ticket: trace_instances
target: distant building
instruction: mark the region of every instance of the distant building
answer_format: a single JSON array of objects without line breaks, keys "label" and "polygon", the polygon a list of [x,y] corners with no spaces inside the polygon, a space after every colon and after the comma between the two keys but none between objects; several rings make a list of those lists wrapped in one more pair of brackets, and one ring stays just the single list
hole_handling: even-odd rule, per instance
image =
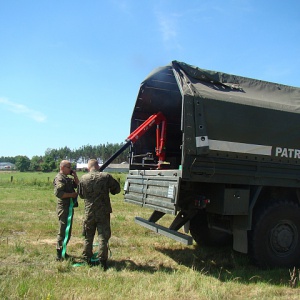
[{"label": "distant building", "polygon": [[[127,172],[129,169],[129,164],[126,162],[119,164],[111,164],[107,166],[104,170],[106,172]],[[88,164],[86,163],[77,163],[76,166],[76,170],[81,171],[86,171],[88,170],[87,167]],[[99,164],[100,167],[103,164]]]},{"label": "distant building", "polygon": [[9,162],[0,162],[0,170],[15,170],[16,168],[17,167],[13,164]]},{"label": "distant building", "polygon": [[76,170],[81,171],[87,170],[87,168],[88,164],[86,163],[76,163]]}]

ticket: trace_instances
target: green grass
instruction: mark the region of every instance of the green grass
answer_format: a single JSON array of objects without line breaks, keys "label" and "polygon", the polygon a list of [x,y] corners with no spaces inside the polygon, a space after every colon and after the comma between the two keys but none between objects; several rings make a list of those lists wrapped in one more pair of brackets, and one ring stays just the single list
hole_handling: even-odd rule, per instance
[{"label": "green grass", "polygon": [[[108,271],[104,272],[96,267],[91,268],[86,266],[74,267],[69,261],[55,262],[55,249],[57,229],[56,200],[53,194],[52,183],[55,173],[16,173],[0,173],[0,299],[146,299],[298,299],[300,295],[298,284],[299,270],[294,276],[297,280],[293,286],[290,282],[292,277],[287,269],[260,270],[249,263],[247,256],[234,252],[230,247],[218,248],[199,248],[195,245],[186,246],[141,227],[134,222],[134,216],[140,216],[146,218],[150,217],[151,211],[124,202],[122,193],[111,197],[113,209],[111,221],[113,234],[110,242],[111,254]],[[76,260],[80,262],[83,243],[81,228],[83,217],[83,202],[79,199],[79,207],[75,209],[73,234],[67,250]],[[115,173],[123,185],[125,176]]]}]

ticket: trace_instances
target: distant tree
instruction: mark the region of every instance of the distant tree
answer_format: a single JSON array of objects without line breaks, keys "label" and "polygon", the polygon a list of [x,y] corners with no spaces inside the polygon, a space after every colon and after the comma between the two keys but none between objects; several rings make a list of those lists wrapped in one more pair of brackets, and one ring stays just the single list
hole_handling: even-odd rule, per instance
[{"label": "distant tree", "polygon": [[95,154],[94,147],[90,145],[85,145],[84,147],[83,145],[84,158],[87,160],[91,158],[94,158],[95,156]]},{"label": "distant tree", "polygon": [[51,160],[55,161],[56,162],[63,159],[64,158],[60,157],[59,151],[55,149],[52,149],[48,148],[45,152],[45,156],[47,156],[48,158],[48,156],[52,158]]},{"label": "distant tree", "polygon": [[30,162],[30,159],[26,156],[18,156],[16,157],[16,161],[15,163],[16,167],[20,172],[24,172],[29,170],[31,160]]},{"label": "distant tree", "polygon": [[30,165],[29,170],[32,171],[40,171],[41,169],[41,164],[43,161],[43,160],[42,156],[33,156],[30,162]]},{"label": "distant tree", "polygon": [[42,172],[48,172],[52,171],[52,169],[50,165],[46,162],[44,162],[41,164],[41,168]]},{"label": "distant tree", "polygon": [[[86,145],[82,146],[78,149],[72,150],[66,146],[58,149],[54,149],[48,148],[45,152],[45,156],[33,156],[31,160],[26,156],[6,157],[0,157],[0,162],[10,162],[16,165],[17,169],[22,172],[29,171],[40,171],[47,172],[57,170],[59,165],[60,161],[65,159],[70,160],[73,165],[76,165],[76,162],[87,162],[91,158],[95,158],[100,162],[104,162],[108,159],[125,144],[122,143],[118,144],[107,143],[105,144],[101,144],[94,146],[90,145]],[[129,149],[126,149],[123,153],[119,154],[119,156],[111,163],[120,163],[128,160]]]},{"label": "distant tree", "polygon": [[81,160],[82,160],[82,153],[81,149],[77,150],[72,151],[72,158],[75,159],[73,160],[77,162]]},{"label": "distant tree", "polygon": [[67,159],[67,160],[71,160],[72,156],[72,151],[70,150],[71,149],[65,146],[64,148],[60,148],[58,151],[58,155],[61,161],[62,160]]},{"label": "distant tree", "polygon": [[1,156],[0,158],[0,162],[9,162],[15,164],[16,160],[15,157],[7,157]]},{"label": "distant tree", "polygon": [[56,170],[56,169],[58,162],[56,163],[53,158],[54,157],[49,156],[45,156],[41,165],[41,168],[43,172],[47,172],[51,171]]}]

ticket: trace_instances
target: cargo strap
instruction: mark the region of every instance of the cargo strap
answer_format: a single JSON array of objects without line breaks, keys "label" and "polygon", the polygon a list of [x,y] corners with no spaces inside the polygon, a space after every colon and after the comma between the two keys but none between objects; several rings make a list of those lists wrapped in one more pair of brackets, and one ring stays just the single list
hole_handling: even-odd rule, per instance
[{"label": "cargo strap", "polygon": [[72,198],[70,198],[69,213],[68,211],[67,226],[65,232],[65,237],[63,242],[62,253],[62,258],[64,259],[66,254],[66,250],[67,244],[69,237],[70,229],[72,224],[73,210],[74,203]]}]

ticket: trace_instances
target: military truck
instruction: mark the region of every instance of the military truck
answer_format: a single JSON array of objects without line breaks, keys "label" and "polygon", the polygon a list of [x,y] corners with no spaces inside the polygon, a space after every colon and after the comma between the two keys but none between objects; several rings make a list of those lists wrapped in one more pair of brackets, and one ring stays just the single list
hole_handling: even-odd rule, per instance
[{"label": "military truck", "polygon": [[[300,257],[300,89],[294,87],[203,69],[178,61],[172,61],[170,64],[156,69],[141,83],[131,120],[131,133],[143,127],[143,135],[137,133],[134,142],[130,146],[129,172],[124,187],[124,201],[152,209],[148,220],[136,216],[136,222],[156,232],[190,245],[195,241],[198,245],[218,244],[231,240],[234,250],[249,254],[255,264],[262,266],[290,267],[299,265]],[[164,116],[164,128],[160,128],[159,121],[152,126],[142,126],[147,118],[158,113]],[[163,215],[174,215],[171,225],[161,225]]]}]

